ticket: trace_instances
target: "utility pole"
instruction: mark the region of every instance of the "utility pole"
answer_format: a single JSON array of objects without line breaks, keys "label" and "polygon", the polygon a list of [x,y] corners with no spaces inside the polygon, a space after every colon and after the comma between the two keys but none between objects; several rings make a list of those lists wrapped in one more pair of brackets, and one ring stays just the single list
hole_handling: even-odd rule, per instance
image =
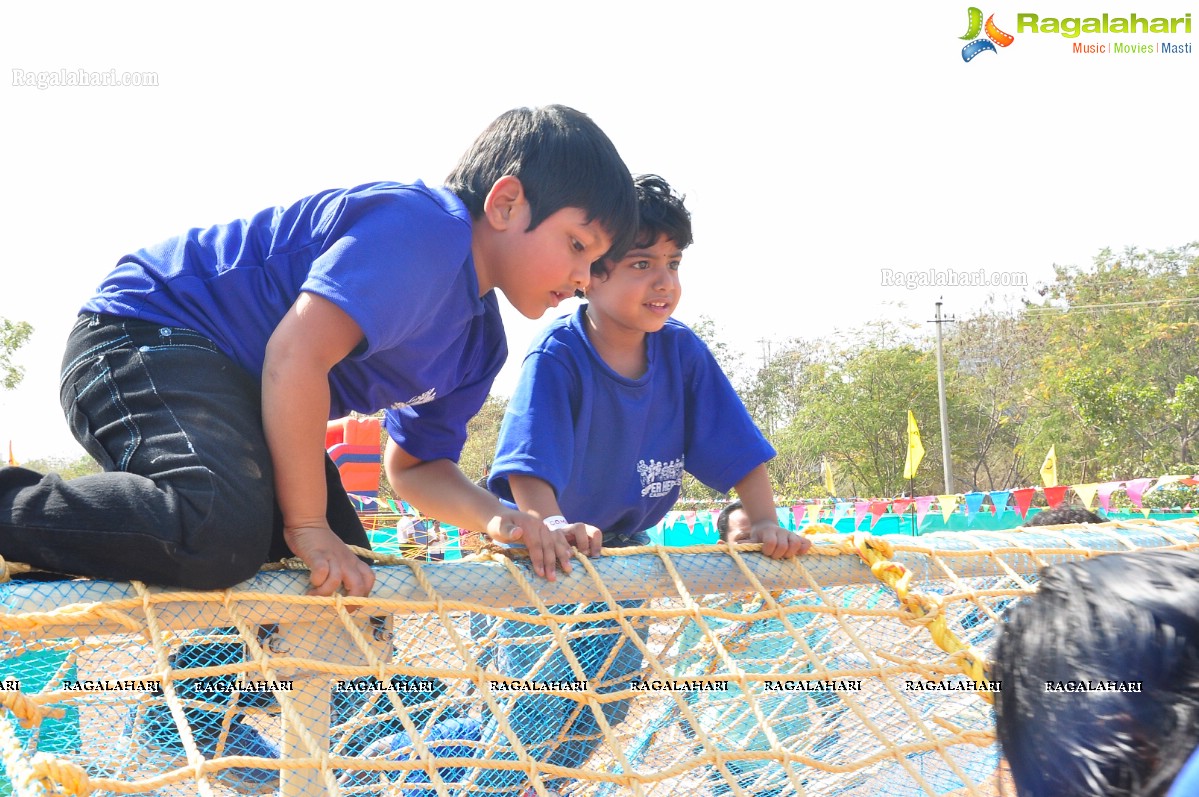
[{"label": "utility pole", "polygon": [[953,476],[949,436],[947,408],[945,385],[942,334],[942,324],[951,323],[956,319],[952,317],[943,318],[941,310],[943,302],[939,299],[936,303],[936,319],[930,322],[936,324],[936,356],[939,402],[940,423],[945,489],[945,494],[953,494]]}]

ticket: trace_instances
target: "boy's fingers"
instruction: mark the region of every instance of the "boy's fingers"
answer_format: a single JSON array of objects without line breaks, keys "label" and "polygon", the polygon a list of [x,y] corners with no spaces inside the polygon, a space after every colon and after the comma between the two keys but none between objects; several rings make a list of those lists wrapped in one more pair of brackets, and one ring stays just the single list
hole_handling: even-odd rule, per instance
[{"label": "boy's fingers", "polygon": [[348,571],[344,584],[347,596],[365,597],[369,595],[375,580],[374,572],[369,566],[360,561]]},{"label": "boy's fingers", "polygon": [[312,587],[309,591],[310,595],[326,596],[331,595],[341,581],[339,572],[336,563],[326,560],[319,563],[312,568],[310,576]]}]

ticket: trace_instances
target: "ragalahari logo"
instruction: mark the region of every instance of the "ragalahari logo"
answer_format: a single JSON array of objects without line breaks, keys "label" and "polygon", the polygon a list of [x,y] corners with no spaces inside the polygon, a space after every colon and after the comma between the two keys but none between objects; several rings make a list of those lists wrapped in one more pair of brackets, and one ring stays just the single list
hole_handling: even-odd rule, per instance
[{"label": "ragalahari logo", "polygon": [[[993,14],[983,22],[983,12],[978,8],[971,6],[968,10],[969,21],[967,33],[960,38],[970,42],[961,49],[964,62],[968,62],[984,51],[997,52],[996,46],[1007,47],[1014,41],[1014,37],[1010,34],[1004,32],[995,25]],[[985,37],[980,37],[980,33],[985,33]]]}]

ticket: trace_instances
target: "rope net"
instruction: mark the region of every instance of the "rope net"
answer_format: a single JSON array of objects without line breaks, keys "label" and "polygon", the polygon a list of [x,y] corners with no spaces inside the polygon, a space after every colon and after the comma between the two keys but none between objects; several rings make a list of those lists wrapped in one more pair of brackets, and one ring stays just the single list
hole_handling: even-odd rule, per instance
[{"label": "rope net", "polygon": [[91,580],[11,581],[0,585],[0,747],[11,793],[22,795],[527,795],[997,795],[1004,776],[994,738],[986,657],[1005,608],[1034,589],[1038,568],[1056,561],[1147,547],[1199,548],[1197,521],[1129,521],[1096,525],[904,537],[816,534],[811,554],[784,563],[765,558],[751,546],[614,550],[594,560],[577,557],[572,575],[553,583],[533,579],[527,562],[482,550],[453,563],[378,556],[376,592],[366,599],[306,597],[306,572],[267,570],[232,591],[182,592]]}]

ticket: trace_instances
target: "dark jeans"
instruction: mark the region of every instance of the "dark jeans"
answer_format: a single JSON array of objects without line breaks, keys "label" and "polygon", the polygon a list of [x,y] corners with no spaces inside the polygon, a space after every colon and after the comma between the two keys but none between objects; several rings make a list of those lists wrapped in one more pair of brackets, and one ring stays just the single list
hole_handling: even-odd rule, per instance
[{"label": "dark jeans", "polygon": [[[0,468],[0,556],[44,569],[110,580],[139,580],[154,584],[196,589],[226,588],[252,577],[265,562],[291,555],[282,536],[282,516],[274,500],[273,470],[263,431],[259,381],[217,350],[213,342],[188,329],[88,313],[81,315],[69,338],[63,364],[60,399],[74,436],[107,472],[68,481],[21,468]],[[347,543],[369,548],[367,537],[331,461],[326,456],[327,516],[332,529]]]}]

